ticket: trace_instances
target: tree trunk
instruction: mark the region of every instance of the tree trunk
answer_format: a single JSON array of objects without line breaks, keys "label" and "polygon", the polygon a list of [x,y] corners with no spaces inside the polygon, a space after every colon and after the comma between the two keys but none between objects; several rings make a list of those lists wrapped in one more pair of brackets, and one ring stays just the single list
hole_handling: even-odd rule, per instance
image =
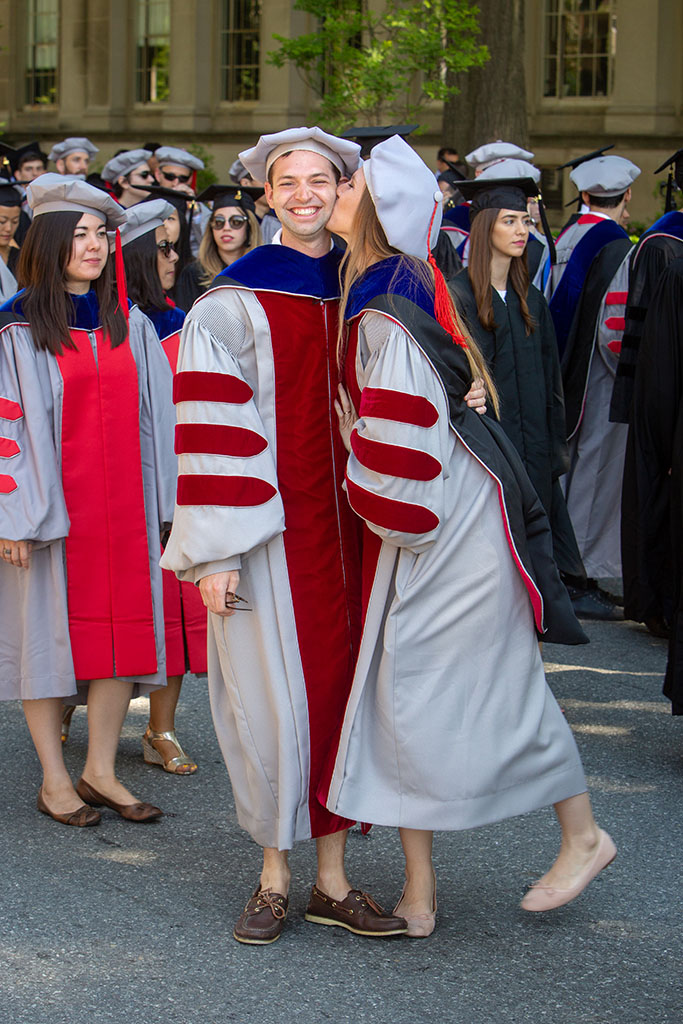
[{"label": "tree trunk", "polygon": [[524,0],[482,0],[480,7],[481,40],[489,49],[490,59],[483,68],[475,68],[451,77],[461,91],[451,97],[444,103],[442,143],[456,146],[461,158],[478,146],[499,139],[526,147],[528,140],[525,79],[523,62],[524,46]]}]

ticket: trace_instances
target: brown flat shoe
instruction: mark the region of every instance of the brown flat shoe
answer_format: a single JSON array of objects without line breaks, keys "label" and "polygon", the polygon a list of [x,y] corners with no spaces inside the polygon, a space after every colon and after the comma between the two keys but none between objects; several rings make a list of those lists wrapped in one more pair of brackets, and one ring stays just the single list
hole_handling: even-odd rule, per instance
[{"label": "brown flat shoe", "polygon": [[386,913],[369,895],[358,890],[350,890],[343,901],[336,901],[314,886],[304,920],[315,923],[342,927],[356,934],[371,937],[386,937],[405,934],[408,926],[405,919]]},{"label": "brown flat shoe", "polygon": [[97,791],[81,777],[76,786],[76,792],[86,803],[92,806],[107,806],[121,815],[124,819],[139,823],[151,821],[160,817],[164,813],[161,809],[148,803],[138,802],[127,805],[118,804]]},{"label": "brown flat shoe", "polygon": [[248,901],[234,928],[233,935],[236,940],[242,943],[259,945],[270,944],[278,939],[284,926],[288,908],[288,897],[268,889],[262,891],[259,887]]},{"label": "brown flat shoe", "polygon": [[38,792],[37,797],[37,809],[42,813],[52,818],[58,822],[66,825],[78,827],[91,827],[99,824],[101,820],[101,815],[91,807],[86,805],[85,803],[74,811],[67,814],[58,814],[50,810],[45,801],[43,796],[41,787]]}]

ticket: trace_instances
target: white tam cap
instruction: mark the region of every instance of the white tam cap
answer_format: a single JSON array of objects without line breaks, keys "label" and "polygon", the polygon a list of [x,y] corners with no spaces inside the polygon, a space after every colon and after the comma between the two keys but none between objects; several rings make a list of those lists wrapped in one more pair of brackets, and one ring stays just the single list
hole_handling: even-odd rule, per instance
[{"label": "white tam cap", "polygon": [[125,211],[115,200],[104,191],[76,178],[54,173],[45,173],[26,185],[27,200],[33,212],[33,217],[52,212],[66,212],[77,211],[98,216],[110,231],[125,223]]},{"label": "white tam cap", "polygon": [[165,221],[174,213],[176,208],[165,199],[155,199],[132,206],[125,211],[125,222],[121,227],[121,242],[123,246],[163,225]]},{"label": "white tam cap", "polygon": [[109,160],[105,165],[101,173],[101,177],[108,182],[116,182],[119,177],[127,175],[147,161],[151,154],[147,150],[136,149],[135,150],[127,151],[121,153]]},{"label": "white tam cap", "polygon": [[517,178],[526,179],[530,178],[537,184],[541,179],[541,170],[525,160],[505,158],[489,166],[479,175],[478,180],[512,179]]},{"label": "white tam cap", "polygon": [[570,178],[579,191],[606,198],[618,196],[624,193],[641,173],[640,168],[626,158],[613,155],[605,155],[582,163],[570,172]]},{"label": "white tam cap", "polygon": [[480,146],[465,157],[467,164],[474,168],[485,169],[499,160],[508,158],[529,161],[533,159],[534,154],[514,144],[499,140]]},{"label": "white tam cap", "polygon": [[443,196],[433,173],[404,139],[395,135],[373,148],[369,157],[363,164],[366,183],[374,204],[379,221],[391,246],[406,254],[427,259],[431,250],[436,244],[441,223]]},{"label": "white tam cap", "polygon": [[[183,149],[170,146],[164,146],[158,148],[153,155],[156,160],[159,167],[163,165],[170,164],[181,166],[197,171],[204,169],[204,165],[203,161]],[[147,158],[152,154],[147,153]]]},{"label": "white tam cap", "polygon": [[360,167],[360,154],[361,148],[357,143],[328,134],[318,127],[299,127],[261,136],[256,146],[239,153],[239,158],[246,169],[256,181],[262,182],[266,180],[269,169],[277,158],[289,152],[299,150],[314,152],[327,158],[339,171],[342,176],[349,177]]},{"label": "white tam cap", "polygon": [[71,154],[77,152],[85,152],[91,157],[95,155],[99,150],[90,140],[84,137],[70,137],[54,145],[49,155],[48,159],[52,161],[65,158]]}]

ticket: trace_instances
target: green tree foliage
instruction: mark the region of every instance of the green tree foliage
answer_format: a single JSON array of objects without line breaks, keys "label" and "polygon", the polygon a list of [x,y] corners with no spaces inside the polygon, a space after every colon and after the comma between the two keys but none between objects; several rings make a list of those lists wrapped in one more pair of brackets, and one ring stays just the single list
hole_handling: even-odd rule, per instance
[{"label": "green tree foliage", "polygon": [[377,124],[414,119],[426,104],[434,100],[444,100],[456,90],[453,74],[483,65],[488,58],[488,49],[478,43],[478,4],[462,0],[373,0],[372,5],[365,0],[296,0],[294,7],[317,20],[317,30],[292,38],[274,35],[280,47],[268,54],[268,61],[278,67],[293,64],[313,91],[320,97],[319,121],[331,130],[339,130],[351,124]]}]

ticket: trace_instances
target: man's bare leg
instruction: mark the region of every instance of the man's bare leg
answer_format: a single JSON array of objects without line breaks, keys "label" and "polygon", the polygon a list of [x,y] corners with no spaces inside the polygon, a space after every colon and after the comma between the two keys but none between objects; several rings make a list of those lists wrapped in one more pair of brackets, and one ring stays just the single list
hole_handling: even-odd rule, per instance
[{"label": "man's bare leg", "polygon": [[265,891],[269,889],[273,892],[286,896],[288,892],[291,878],[291,873],[288,862],[288,851],[274,848],[263,848],[263,866],[260,881],[261,889]]},{"label": "man's bare leg", "polygon": [[345,871],[344,858],[348,830],[344,830],[316,839],[318,866],[316,884],[317,888],[335,900],[342,901],[346,898],[351,888]]}]

